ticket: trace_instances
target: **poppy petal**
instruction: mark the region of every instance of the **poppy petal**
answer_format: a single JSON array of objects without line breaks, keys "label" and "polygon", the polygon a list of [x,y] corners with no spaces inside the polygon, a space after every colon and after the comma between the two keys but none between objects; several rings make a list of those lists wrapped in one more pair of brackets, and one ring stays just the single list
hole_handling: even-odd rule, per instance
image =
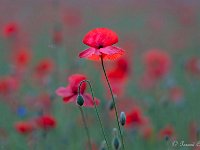
[{"label": "poppy petal", "polygon": [[107,28],[98,28],[94,29],[88,32],[85,36],[83,40],[83,43],[89,46],[99,49],[101,47],[111,46],[112,45],[118,42],[118,38],[117,34],[113,31]]},{"label": "poppy petal", "polygon": [[93,48],[89,48],[85,50],[80,53],[79,54],[80,59],[81,58],[85,58],[91,60],[98,60],[101,58],[99,57],[101,54],[98,49]]},{"label": "poppy petal", "polygon": [[73,94],[70,89],[69,87],[60,87],[56,90],[56,94],[59,96],[63,97],[67,97],[73,95]]},{"label": "poppy petal", "polygon": [[[77,93],[78,92],[78,88],[81,81],[86,80],[86,76],[81,74],[74,74],[70,76],[68,80],[69,80],[70,85],[69,85],[73,93]],[[86,88],[86,83],[83,83],[80,90],[81,93],[85,93],[84,92]]]},{"label": "poppy petal", "polygon": [[95,48],[89,48],[79,53],[79,57],[82,58],[87,58],[91,56],[95,53]]},{"label": "poppy petal", "polygon": [[109,47],[101,48],[100,51],[103,55],[104,60],[114,60],[118,58],[124,54],[126,52],[124,50],[118,47],[112,46],[107,46]]},{"label": "poppy petal", "polygon": [[[85,94],[83,94],[84,102],[83,106],[88,107],[94,107],[94,103],[91,95],[87,93]],[[96,98],[94,98],[94,100],[97,106],[98,104],[99,106],[100,101]]]},{"label": "poppy petal", "polygon": [[63,102],[66,103],[72,102],[76,102],[76,97],[78,96],[74,95],[70,95],[72,96],[64,97],[63,98]]}]

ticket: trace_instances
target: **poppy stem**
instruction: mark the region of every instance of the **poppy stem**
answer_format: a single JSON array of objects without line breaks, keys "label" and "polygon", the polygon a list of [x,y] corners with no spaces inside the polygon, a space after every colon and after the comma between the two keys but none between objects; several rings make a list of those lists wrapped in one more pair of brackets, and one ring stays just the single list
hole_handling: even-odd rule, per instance
[{"label": "poppy stem", "polygon": [[92,147],[91,140],[88,127],[86,121],[83,110],[81,106],[79,106],[80,111],[82,116],[82,118],[86,132],[88,139],[89,145],[89,149],[92,150]]},{"label": "poppy stem", "polygon": [[111,94],[114,107],[115,113],[117,124],[121,139],[123,150],[125,150],[124,142],[122,133],[119,121],[118,113],[116,104],[113,92],[109,81],[107,75],[104,64],[103,58],[101,55],[101,62],[103,70],[107,83],[109,87],[109,89]]},{"label": "poppy stem", "polygon": [[80,94],[80,90],[81,86],[84,82],[87,82],[89,85],[92,96],[92,99],[94,103],[96,114],[98,118],[98,120],[100,124],[103,136],[104,136],[104,141],[105,139],[108,149],[109,150],[110,148],[110,147],[108,143],[107,136],[106,138],[105,130],[104,130],[102,122],[98,111],[96,102],[94,98],[94,94],[92,86],[89,80],[84,80],[80,82],[78,90],[78,94]]}]

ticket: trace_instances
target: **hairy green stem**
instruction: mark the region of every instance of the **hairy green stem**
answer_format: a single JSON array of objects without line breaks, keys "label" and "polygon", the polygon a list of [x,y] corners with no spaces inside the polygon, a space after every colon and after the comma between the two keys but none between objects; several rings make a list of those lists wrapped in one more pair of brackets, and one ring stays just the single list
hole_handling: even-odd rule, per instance
[{"label": "hairy green stem", "polygon": [[105,130],[104,130],[102,122],[97,108],[96,102],[94,98],[94,94],[92,86],[89,80],[84,80],[80,82],[78,90],[78,94],[80,95],[80,91],[81,85],[85,82],[87,82],[89,85],[92,96],[92,99],[94,103],[96,114],[98,118],[98,122],[99,121],[102,132],[104,139],[106,142],[108,149],[109,150],[110,148],[109,143],[108,145],[108,141],[106,137]]},{"label": "hairy green stem", "polygon": [[114,96],[110,83],[107,76],[104,64],[103,58],[101,55],[101,62],[103,70],[107,83],[109,87],[110,93],[111,93],[112,99],[114,106],[115,114],[117,123],[118,129],[119,130],[121,139],[123,150],[125,150],[124,142],[122,133],[119,121],[117,108]]},{"label": "hairy green stem", "polygon": [[89,130],[87,126],[86,120],[81,106],[79,106],[80,111],[82,116],[82,118],[86,132],[88,139],[89,145],[89,149],[92,150],[91,138],[90,137]]}]

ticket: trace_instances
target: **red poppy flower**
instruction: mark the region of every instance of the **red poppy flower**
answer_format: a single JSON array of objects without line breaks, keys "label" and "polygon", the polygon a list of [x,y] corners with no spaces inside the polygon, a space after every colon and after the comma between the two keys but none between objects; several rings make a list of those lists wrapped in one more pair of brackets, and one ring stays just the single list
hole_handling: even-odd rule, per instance
[{"label": "red poppy flower", "polygon": [[196,75],[200,75],[200,58],[196,57],[193,57],[191,58],[187,61],[186,66],[187,71],[191,73],[192,74]]},{"label": "red poppy flower", "polygon": [[167,126],[160,130],[159,134],[159,138],[164,139],[162,138],[171,137],[174,135],[174,129],[171,125],[167,125]]},{"label": "red poppy flower", "polygon": [[16,131],[22,134],[27,134],[33,131],[33,125],[29,122],[22,121],[24,122],[20,121],[22,122],[17,122],[15,125],[15,127]]},{"label": "red poppy flower", "polygon": [[7,81],[7,80],[4,79],[0,79],[0,94],[7,95],[5,94],[9,93],[10,90],[9,85]]},{"label": "red poppy flower", "polygon": [[102,56],[104,60],[113,60],[118,58],[122,55],[123,55],[125,51],[122,49],[118,47],[112,46],[114,44],[118,42],[118,38],[117,34],[113,31],[107,28],[97,28],[88,32],[85,36],[83,40],[83,43],[91,47],[79,53],[79,57],[82,58],[86,58],[90,60],[99,60],[101,56]]},{"label": "red poppy flower", "polygon": [[15,53],[13,57],[14,62],[17,68],[24,68],[29,63],[31,56],[30,51],[29,51],[26,49],[21,49]]},{"label": "red poppy flower", "polygon": [[126,79],[129,72],[129,65],[127,59],[123,58],[119,59],[116,63],[116,64],[115,68],[109,71],[108,72],[108,78],[113,79],[120,80],[118,79],[122,80]]},{"label": "red poppy flower", "polygon": [[15,91],[19,88],[20,84],[17,78],[11,76],[8,76],[0,78],[0,94],[5,95],[9,94],[11,92]]},{"label": "red poppy flower", "polygon": [[158,49],[152,49],[148,51],[147,51],[144,56],[144,62],[146,66],[147,72],[147,74],[151,76],[153,78],[160,78],[167,74],[168,73],[170,68],[171,62],[170,56],[165,52]]},{"label": "red poppy flower", "polygon": [[57,29],[56,31],[56,28],[53,32],[53,43],[56,45],[61,45],[63,40],[63,35],[62,31]]},{"label": "red poppy flower", "polygon": [[46,115],[42,116],[36,119],[36,122],[39,127],[43,129],[48,129],[57,127],[56,126],[56,121],[54,117],[49,115]]},{"label": "red poppy flower", "polygon": [[42,77],[47,75],[53,71],[54,63],[52,59],[42,59],[44,60],[40,61],[36,67],[36,73],[39,77],[43,76]]},{"label": "red poppy flower", "polygon": [[129,70],[129,65],[127,59],[123,58],[122,58],[117,61],[115,67],[110,70],[109,70],[107,74],[108,74],[108,77],[111,85],[113,89],[113,92],[118,95],[118,96],[123,94],[124,92],[125,87],[128,76]]},{"label": "red poppy flower", "polygon": [[[75,75],[71,75],[68,80],[69,80],[69,85],[66,87],[60,87],[56,90],[56,94],[59,96],[63,97],[63,101],[66,103],[71,102],[75,102],[75,104],[77,99],[78,93],[78,88],[81,81],[86,79],[86,76],[79,74],[73,74]],[[83,96],[84,100],[84,102],[83,106],[88,107],[94,107],[94,103],[92,99],[92,96],[90,94],[86,93],[85,94],[86,87],[86,83],[83,83],[80,90],[80,94]],[[99,104],[99,100],[95,98],[95,101],[97,105]]]},{"label": "red poppy flower", "polygon": [[10,23],[8,23],[4,28],[3,33],[5,37],[9,37],[13,36],[17,33],[19,29],[18,30],[18,25],[16,23],[12,22]]},{"label": "red poppy flower", "polygon": [[72,7],[68,7],[67,9],[66,7],[66,11],[62,14],[64,14],[63,19],[64,22],[67,27],[73,28],[77,29],[83,22],[83,20],[81,15],[82,15],[80,11],[77,9]]},{"label": "red poppy flower", "polygon": [[136,127],[143,125],[146,119],[145,118],[142,114],[141,109],[138,107],[134,107],[131,112],[127,113],[126,116],[126,123],[125,125]]}]

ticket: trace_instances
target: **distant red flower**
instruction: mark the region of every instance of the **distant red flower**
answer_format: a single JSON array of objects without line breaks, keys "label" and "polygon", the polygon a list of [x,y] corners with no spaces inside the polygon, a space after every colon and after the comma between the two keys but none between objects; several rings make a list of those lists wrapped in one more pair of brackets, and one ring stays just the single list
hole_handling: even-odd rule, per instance
[{"label": "distant red flower", "polygon": [[61,45],[61,44],[63,40],[63,35],[61,31],[59,30],[55,30],[53,33],[53,43],[56,45]]},{"label": "distant red flower", "polygon": [[23,121],[15,123],[15,127],[16,131],[20,133],[21,134],[27,134],[32,132],[34,128],[33,127],[32,123],[31,123],[27,121]]},{"label": "distant red flower", "polygon": [[39,62],[35,69],[36,69],[36,74],[41,77],[43,77],[47,75],[53,71],[54,63],[52,59],[46,58],[48,59],[44,59]]},{"label": "distant red flower", "polygon": [[127,59],[123,58],[122,58],[120,59],[119,59],[116,63],[115,67],[108,71],[108,76],[111,86],[112,84],[113,91],[115,94],[120,95],[123,93],[124,89],[124,87],[126,83],[130,69],[129,71],[129,65]]},{"label": "distant red flower", "polygon": [[196,75],[200,75],[200,58],[196,57],[192,57],[187,61],[186,66],[186,68],[189,73]]},{"label": "distant red flower", "polygon": [[113,31],[107,28],[97,28],[88,32],[85,36],[83,40],[83,43],[91,47],[87,49],[78,54],[80,58],[85,58],[91,60],[100,60],[101,55],[102,56],[104,60],[113,60],[118,58],[126,52],[123,49],[113,46],[112,45],[118,42],[118,38],[117,34]]},{"label": "distant red flower", "polygon": [[14,53],[13,58],[14,64],[16,65],[17,69],[20,69],[25,68],[30,61],[31,55],[30,51],[29,51],[26,49],[20,49],[20,50]]},{"label": "distant red flower", "polygon": [[160,130],[159,134],[159,138],[162,139],[166,138],[167,137],[171,137],[175,134],[174,129],[171,125],[167,125],[167,126]]},{"label": "distant red flower", "polygon": [[19,81],[14,77],[10,76],[8,76],[0,78],[0,94],[5,95],[9,94],[9,93],[14,91],[18,89],[20,85]]},{"label": "distant red flower", "polygon": [[141,109],[138,107],[134,107],[130,112],[126,114],[126,124],[124,124],[128,126],[137,127],[143,125],[145,122],[145,118],[142,113]]},{"label": "distant red flower", "polygon": [[0,79],[0,94],[6,95],[10,90],[9,85],[7,81],[8,80]]},{"label": "distant red flower", "polygon": [[116,63],[116,67],[113,69],[109,71],[108,72],[108,78],[113,79],[120,80],[118,79],[123,80],[125,80],[126,79],[129,72],[129,65],[127,59],[123,58],[119,59]]},{"label": "distant red flower", "polygon": [[[76,102],[78,94],[78,88],[81,81],[86,79],[86,76],[79,74],[74,74],[72,75],[68,78],[69,82],[69,85],[66,87],[59,87],[56,91],[56,93],[57,95],[62,97],[64,102],[66,103],[71,102],[77,103]],[[80,90],[80,94],[82,95],[84,99],[84,102],[83,106],[88,107],[94,107],[94,103],[92,99],[92,96],[90,94],[86,93],[85,94],[86,87],[86,83],[83,83]],[[99,100],[95,98],[95,101],[97,105],[99,104]]]},{"label": "distant red flower", "polygon": [[144,61],[147,73],[149,75],[153,78],[161,78],[166,75],[169,71],[171,63],[171,61],[170,56],[165,52],[158,49],[152,49],[148,51],[147,51],[144,56]]},{"label": "distant red flower", "polygon": [[54,117],[49,115],[44,115],[36,119],[36,123],[40,128],[45,129],[49,129],[57,127],[56,126],[56,121]]},{"label": "distant red flower", "polygon": [[82,18],[81,13],[78,9],[74,8],[67,8],[65,13],[64,11],[63,21],[64,20],[65,25],[71,28],[76,28],[80,26],[83,22]]},{"label": "distant red flower", "polygon": [[7,24],[6,24],[3,30],[3,33],[5,37],[11,37],[15,35],[18,31],[19,29],[18,25],[14,22],[12,22]]}]

